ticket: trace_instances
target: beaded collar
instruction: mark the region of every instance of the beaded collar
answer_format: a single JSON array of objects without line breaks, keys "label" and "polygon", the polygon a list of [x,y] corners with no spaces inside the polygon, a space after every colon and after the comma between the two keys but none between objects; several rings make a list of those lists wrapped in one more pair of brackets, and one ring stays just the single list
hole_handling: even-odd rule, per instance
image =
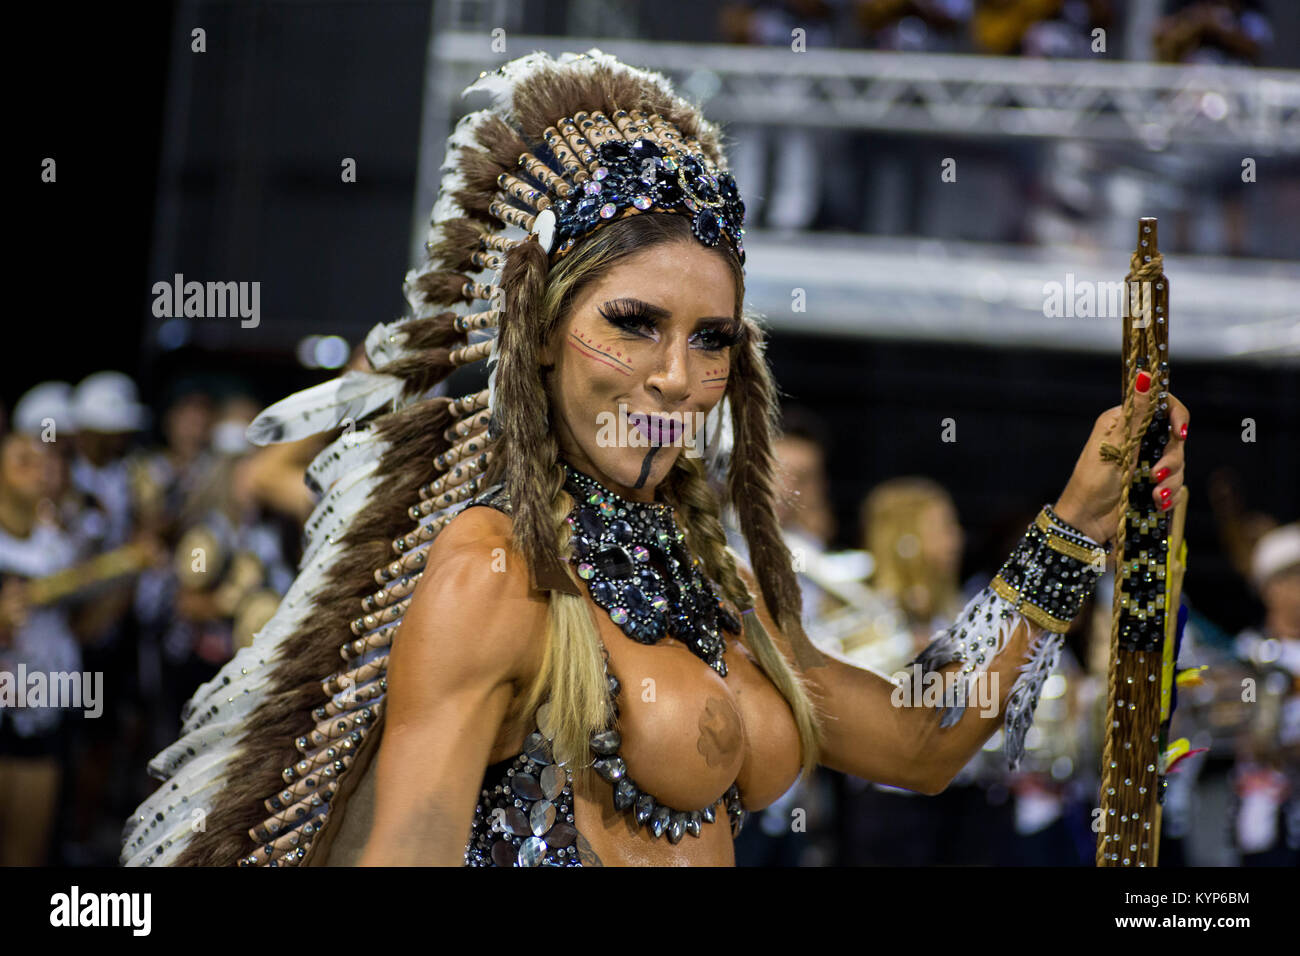
[{"label": "beaded collar", "polygon": [[571,528],[577,574],[587,583],[590,596],[630,638],[644,644],[655,644],[668,634],[685,644],[719,674],[726,677],[725,644],[721,629],[740,634],[741,624],[719,601],[711,585],[684,547],[685,535],[675,524],[671,505],[659,502],[632,502],[615,494],[565,461],[565,487],[577,504],[566,520]]}]

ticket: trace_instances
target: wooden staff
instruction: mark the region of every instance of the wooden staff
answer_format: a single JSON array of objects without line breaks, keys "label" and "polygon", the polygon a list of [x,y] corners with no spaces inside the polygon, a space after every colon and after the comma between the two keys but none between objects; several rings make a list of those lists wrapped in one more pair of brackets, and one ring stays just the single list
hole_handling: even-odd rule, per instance
[{"label": "wooden staff", "polygon": [[1127,429],[1124,449],[1107,448],[1127,475],[1136,460],[1131,477],[1122,494],[1121,519],[1116,533],[1116,566],[1108,681],[1108,702],[1102,763],[1100,803],[1102,814],[1096,857],[1097,866],[1155,866],[1158,859],[1161,802],[1165,783],[1163,760],[1169,724],[1178,610],[1186,547],[1182,539],[1188,491],[1182,487],[1171,510],[1161,512],[1153,500],[1152,465],[1160,459],[1169,438],[1168,285],[1157,243],[1156,219],[1140,219],[1137,245],[1126,280],[1129,307],[1124,318],[1122,383],[1126,426],[1132,422],[1135,400],[1133,382],[1140,370],[1149,372],[1154,396],[1139,430]]}]

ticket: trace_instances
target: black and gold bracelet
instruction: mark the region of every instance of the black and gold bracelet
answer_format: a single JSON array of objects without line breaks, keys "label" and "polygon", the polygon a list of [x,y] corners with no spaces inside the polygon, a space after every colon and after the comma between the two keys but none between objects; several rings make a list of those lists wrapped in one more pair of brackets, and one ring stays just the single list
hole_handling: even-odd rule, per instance
[{"label": "black and gold bracelet", "polygon": [[1063,633],[1067,631],[1104,571],[1109,550],[1060,519],[1049,505],[1045,505],[989,586],[1027,619],[1048,631]]}]

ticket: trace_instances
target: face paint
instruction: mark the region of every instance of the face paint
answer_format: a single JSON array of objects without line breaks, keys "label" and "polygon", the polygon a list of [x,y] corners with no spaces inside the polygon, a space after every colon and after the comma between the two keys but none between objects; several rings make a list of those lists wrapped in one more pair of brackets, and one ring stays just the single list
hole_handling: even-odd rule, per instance
[{"label": "face paint", "polygon": [[722,366],[704,371],[704,377],[701,381],[701,387],[707,390],[720,390],[725,389],[727,381],[729,377],[729,366]]},{"label": "face paint", "polygon": [[571,331],[569,335],[569,344],[580,354],[592,360],[621,372],[626,375],[631,375],[633,370],[631,365],[622,360],[622,350],[617,351],[600,343],[595,342],[581,336],[576,332]]},{"label": "face paint", "polygon": [[[581,292],[543,351],[542,361],[553,367],[548,386],[561,454],[575,467],[629,500],[650,501],[683,450],[683,423],[701,420],[722,398],[730,368],[730,348],[736,339],[736,289],[731,271],[721,254],[695,242],[677,242],[652,247],[623,260]],[[692,439],[700,443],[704,436],[697,432]]]}]

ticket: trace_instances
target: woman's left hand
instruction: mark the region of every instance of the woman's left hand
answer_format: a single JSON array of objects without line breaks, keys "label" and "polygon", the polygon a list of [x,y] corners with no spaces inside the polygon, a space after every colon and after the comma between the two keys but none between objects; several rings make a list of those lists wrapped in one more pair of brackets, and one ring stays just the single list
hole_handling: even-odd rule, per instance
[{"label": "woman's left hand", "polygon": [[[1061,518],[1103,545],[1112,540],[1118,530],[1122,490],[1133,474],[1124,475],[1116,461],[1103,459],[1100,451],[1104,442],[1121,449],[1125,443],[1123,406],[1116,406],[1101,414],[1076,464],[1070,479],[1055,508]],[[1184,449],[1190,417],[1188,408],[1170,393],[1168,398],[1171,433],[1162,456],[1152,464],[1151,475],[1155,485],[1151,494],[1158,509],[1170,510],[1177,501],[1184,477]],[[1148,388],[1144,393],[1135,387],[1143,383],[1135,379],[1134,410],[1131,427],[1135,433],[1140,428],[1146,412],[1156,393],[1147,377]]]}]

